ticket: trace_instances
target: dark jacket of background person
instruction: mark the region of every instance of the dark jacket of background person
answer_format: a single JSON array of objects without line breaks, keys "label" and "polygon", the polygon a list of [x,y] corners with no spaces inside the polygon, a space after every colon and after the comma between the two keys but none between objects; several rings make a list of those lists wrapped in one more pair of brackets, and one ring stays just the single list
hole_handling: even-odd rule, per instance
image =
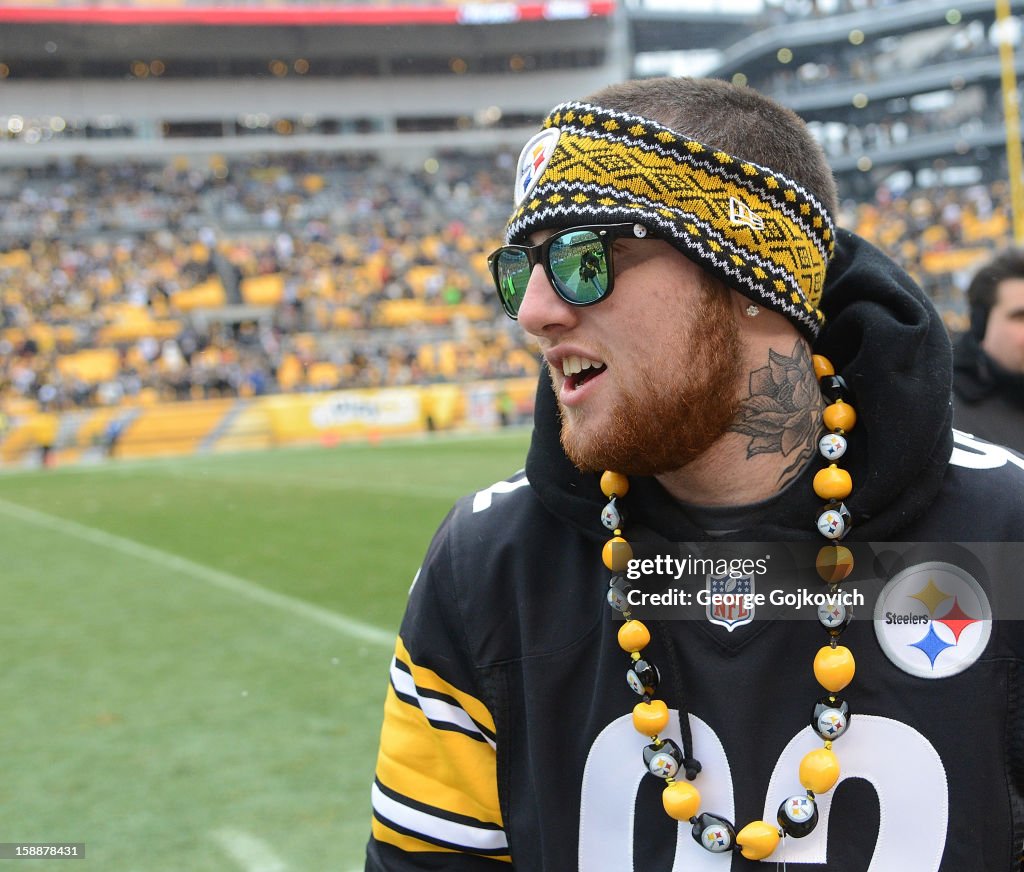
[{"label": "dark jacket of background person", "polygon": [[954,427],[990,441],[1002,444],[1019,452],[1024,452],[1024,374],[1010,373],[993,361],[980,347],[972,332],[959,337],[954,349]]},{"label": "dark jacket of background person", "polygon": [[1024,280],[1024,247],[1008,246],[998,251],[974,273],[966,292],[970,313],[970,330],[957,341],[954,351],[954,427],[1024,453],[1024,361],[1021,354],[1020,287]]}]

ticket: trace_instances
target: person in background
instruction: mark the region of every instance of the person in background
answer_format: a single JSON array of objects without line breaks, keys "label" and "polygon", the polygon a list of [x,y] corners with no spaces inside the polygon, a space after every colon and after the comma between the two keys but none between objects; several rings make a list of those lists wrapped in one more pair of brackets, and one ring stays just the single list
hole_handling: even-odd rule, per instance
[{"label": "person in background", "polygon": [[971,319],[970,329],[957,340],[954,349],[954,426],[981,438],[1004,445],[1024,454],[1024,248],[1011,246],[1000,251],[979,269],[970,282],[967,293]]}]

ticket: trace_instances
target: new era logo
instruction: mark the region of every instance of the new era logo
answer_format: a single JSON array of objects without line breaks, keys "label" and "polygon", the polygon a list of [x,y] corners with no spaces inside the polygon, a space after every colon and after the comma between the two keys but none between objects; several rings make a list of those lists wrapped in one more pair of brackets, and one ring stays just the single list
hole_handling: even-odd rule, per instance
[{"label": "new era logo", "polygon": [[729,204],[730,213],[729,214],[730,224],[746,226],[759,231],[764,229],[764,221],[759,215],[743,203],[734,197],[730,197]]}]

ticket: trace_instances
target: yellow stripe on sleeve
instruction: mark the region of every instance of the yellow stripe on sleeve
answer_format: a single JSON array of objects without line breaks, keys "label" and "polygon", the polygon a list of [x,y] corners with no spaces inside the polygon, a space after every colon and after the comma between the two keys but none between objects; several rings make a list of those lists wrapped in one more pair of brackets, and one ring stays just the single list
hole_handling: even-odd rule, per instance
[{"label": "yellow stripe on sleeve", "polygon": [[415,683],[418,687],[443,693],[453,698],[473,720],[482,725],[493,734],[496,731],[493,718],[482,702],[471,695],[460,690],[446,681],[432,670],[416,665],[413,661],[400,636],[396,644],[395,656],[409,668]]},{"label": "yellow stripe on sleeve", "polygon": [[497,791],[496,754],[490,745],[458,732],[436,728],[430,724],[421,709],[398,698],[389,686],[384,710],[385,714],[377,763],[377,778],[387,787],[413,800],[485,822],[502,825]]},{"label": "yellow stripe on sleeve", "polygon": [[[404,851],[410,852],[462,853],[450,848],[444,847],[427,842],[396,831],[374,818],[372,822],[372,835],[377,841],[392,845]],[[498,855],[494,856],[488,855],[491,859],[511,864],[511,855]]]}]

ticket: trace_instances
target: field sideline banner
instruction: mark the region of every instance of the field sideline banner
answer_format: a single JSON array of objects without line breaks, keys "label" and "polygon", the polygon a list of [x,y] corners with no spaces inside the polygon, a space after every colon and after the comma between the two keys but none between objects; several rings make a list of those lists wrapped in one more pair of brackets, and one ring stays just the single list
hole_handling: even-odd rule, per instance
[{"label": "field sideline banner", "polygon": [[267,411],[272,443],[277,444],[314,440],[326,436],[344,439],[370,435],[395,435],[423,431],[422,389],[411,387],[374,390],[351,390],[320,394],[279,395],[262,399],[261,403]]},{"label": "field sideline banner", "polygon": [[133,458],[258,449],[295,444],[327,444],[456,429],[487,431],[503,425],[527,423],[531,418],[536,379],[522,378],[402,387],[215,399],[70,410],[63,413],[26,411],[0,419],[0,464],[71,463],[109,457]]}]

